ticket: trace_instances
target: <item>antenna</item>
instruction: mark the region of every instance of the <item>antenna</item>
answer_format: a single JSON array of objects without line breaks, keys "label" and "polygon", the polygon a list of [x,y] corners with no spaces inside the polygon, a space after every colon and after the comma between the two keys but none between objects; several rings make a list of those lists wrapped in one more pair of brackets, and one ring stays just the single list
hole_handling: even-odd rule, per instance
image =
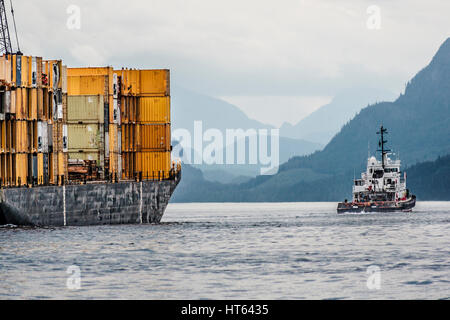
[{"label": "antenna", "polygon": [[12,51],[12,47],[10,37],[9,29],[8,25],[6,12],[4,0],[0,0],[0,53],[10,54],[14,53]]},{"label": "antenna", "polygon": [[392,150],[386,149],[385,150],[384,146],[387,142],[387,140],[384,140],[384,135],[387,134],[388,134],[387,129],[384,128],[382,124],[379,132],[376,133],[381,135],[381,138],[379,142],[379,146],[381,149],[376,150],[382,152],[382,167],[384,170],[385,166],[385,156],[387,153],[388,152]]}]

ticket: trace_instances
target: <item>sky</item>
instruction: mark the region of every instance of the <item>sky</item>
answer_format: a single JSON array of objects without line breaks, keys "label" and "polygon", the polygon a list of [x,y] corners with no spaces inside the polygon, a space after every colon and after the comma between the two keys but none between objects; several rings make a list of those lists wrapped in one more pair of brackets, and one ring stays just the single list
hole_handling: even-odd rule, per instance
[{"label": "sky", "polygon": [[256,0],[126,0],[52,0],[13,0],[21,50],[24,54],[63,59],[68,66],[90,66],[111,65],[115,67],[158,68],[171,68],[171,84],[223,99],[238,106],[251,118],[277,126],[286,121],[293,124],[329,101],[340,91],[354,87],[376,87],[399,93],[403,91],[407,81],[428,64],[439,47],[450,35],[450,0],[282,0],[278,1]]}]

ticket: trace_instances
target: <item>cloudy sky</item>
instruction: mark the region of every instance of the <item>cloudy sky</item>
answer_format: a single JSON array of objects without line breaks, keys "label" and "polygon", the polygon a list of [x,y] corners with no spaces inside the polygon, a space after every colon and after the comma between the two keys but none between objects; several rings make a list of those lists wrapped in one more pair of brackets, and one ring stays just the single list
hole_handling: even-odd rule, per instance
[{"label": "cloudy sky", "polygon": [[[450,34],[450,1],[446,0],[282,0],[278,1],[256,0],[126,0],[39,0],[13,0],[22,53],[50,58],[62,58],[68,66],[83,66],[112,65],[116,67],[171,68],[172,85],[183,87],[235,103],[251,117],[278,126],[284,121],[294,123],[328,101],[341,90],[357,86],[377,87],[400,93],[409,79],[428,63],[440,45]],[[80,12],[79,30],[76,17],[78,8]]]}]

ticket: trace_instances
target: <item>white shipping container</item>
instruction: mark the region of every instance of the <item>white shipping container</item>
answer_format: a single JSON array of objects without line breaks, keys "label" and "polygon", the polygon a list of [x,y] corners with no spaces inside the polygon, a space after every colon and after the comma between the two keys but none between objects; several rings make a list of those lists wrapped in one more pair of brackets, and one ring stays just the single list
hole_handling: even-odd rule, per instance
[{"label": "white shipping container", "polygon": [[37,85],[37,64],[36,57],[32,57],[32,86],[34,89]]},{"label": "white shipping container", "polygon": [[38,152],[48,153],[48,123],[39,121],[37,129],[38,129]]}]

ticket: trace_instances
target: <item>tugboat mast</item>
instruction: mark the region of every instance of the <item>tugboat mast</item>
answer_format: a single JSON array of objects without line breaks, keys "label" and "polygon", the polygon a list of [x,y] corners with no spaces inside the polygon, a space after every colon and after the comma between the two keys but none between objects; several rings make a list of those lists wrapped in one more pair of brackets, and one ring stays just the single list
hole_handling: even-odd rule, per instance
[{"label": "tugboat mast", "polygon": [[384,140],[384,134],[388,134],[387,129],[384,128],[382,124],[379,132],[376,133],[381,135],[381,138],[379,142],[379,147],[382,148],[377,150],[377,151],[381,151],[382,155],[382,167],[384,170],[385,166],[385,156],[387,153],[388,152],[392,150],[386,149],[384,148],[384,144],[387,143],[387,140]]}]

